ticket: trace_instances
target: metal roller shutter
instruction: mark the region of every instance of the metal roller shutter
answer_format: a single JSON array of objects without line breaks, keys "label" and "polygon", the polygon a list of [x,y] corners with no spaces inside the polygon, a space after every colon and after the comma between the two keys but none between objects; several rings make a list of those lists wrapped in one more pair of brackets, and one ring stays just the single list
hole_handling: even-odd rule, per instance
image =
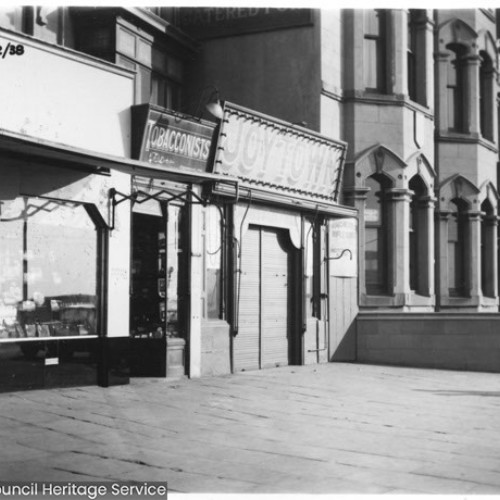
[{"label": "metal roller shutter", "polygon": [[289,290],[290,256],[284,243],[285,238],[279,231],[261,228],[249,228],[243,241],[241,263],[239,311],[239,331],[234,340],[234,367],[236,371],[249,370],[289,364],[288,324],[289,312]]},{"label": "metal roller shutter", "polygon": [[239,327],[238,334],[234,339],[234,367],[236,371],[260,369],[260,273],[260,231],[256,229],[248,229],[242,244],[240,284],[239,313]]},{"label": "metal roller shutter", "polygon": [[261,308],[262,323],[261,328],[261,364],[263,368],[272,366],[287,365],[289,360],[288,353],[288,305],[289,255],[282,243],[283,238],[276,231],[262,230],[262,253],[261,276],[262,281]]}]

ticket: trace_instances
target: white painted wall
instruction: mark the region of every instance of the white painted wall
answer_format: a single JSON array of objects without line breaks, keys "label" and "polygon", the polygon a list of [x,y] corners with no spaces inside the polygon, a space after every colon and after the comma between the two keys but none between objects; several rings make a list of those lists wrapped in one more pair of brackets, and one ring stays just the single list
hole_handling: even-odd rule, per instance
[{"label": "white painted wall", "polygon": [[9,43],[24,46],[24,55],[7,55],[1,58],[0,99],[0,129],[102,153],[128,157],[130,153],[130,107],[133,103],[133,74],[108,64],[102,64],[69,50],[56,47],[18,35],[0,31],[0,45],[5,49]]}]

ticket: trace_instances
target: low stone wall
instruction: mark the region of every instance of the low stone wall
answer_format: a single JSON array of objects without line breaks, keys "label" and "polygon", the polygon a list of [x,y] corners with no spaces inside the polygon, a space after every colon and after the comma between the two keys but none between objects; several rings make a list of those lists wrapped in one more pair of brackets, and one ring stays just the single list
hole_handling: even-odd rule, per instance
[{"label": "low stone wall", "polygon": [[424,314],[404,314],[360,313],[356,319],[357,349],[357,362],[433,368],[495,372],[500,372],[500,314],[448,314],[444,313]]}]

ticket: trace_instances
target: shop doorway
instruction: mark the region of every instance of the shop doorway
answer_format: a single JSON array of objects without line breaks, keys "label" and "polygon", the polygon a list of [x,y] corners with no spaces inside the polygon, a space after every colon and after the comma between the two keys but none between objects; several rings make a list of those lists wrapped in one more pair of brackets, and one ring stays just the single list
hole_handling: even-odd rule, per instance
[{"label": "shop doorway", "polygon": [[163,377],[167,375],[167,339],[178,338],[186,340],[188,327],[187,317],[188,297],[187,263],[185,233],[182,228],[185,223],[184,209],[177,206],[169,206],[164,209],[164,216],[147,215],[140,213],[132,213],[132,251],[130,315],[131,357],[131,376],[154,376]]},{"label": "shop doorway", "polygon": [[300,363],[301,343],[298,317],[300,281],[298,277],[298,252],[291,244],[288,231],[254,226],[250,226],[243,240],[241,256],[241,280],[239,288],[239,328],[233,344],[234,364],[234,371],[242,371]]}]

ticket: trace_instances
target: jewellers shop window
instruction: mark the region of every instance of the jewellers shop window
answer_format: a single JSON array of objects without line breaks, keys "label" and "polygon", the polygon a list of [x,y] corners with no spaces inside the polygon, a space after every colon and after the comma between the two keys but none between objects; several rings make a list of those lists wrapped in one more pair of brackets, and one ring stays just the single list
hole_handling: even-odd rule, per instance
[{"label": "jewellers shop window", "polygon": [[18,338],[80,336],[97,335],[99,312],[98,276],[99,268],[99,234],[85,206],[71,202],[36,198],[20,197],[12,201],[1,202],[0,235],[0,338]]}]

